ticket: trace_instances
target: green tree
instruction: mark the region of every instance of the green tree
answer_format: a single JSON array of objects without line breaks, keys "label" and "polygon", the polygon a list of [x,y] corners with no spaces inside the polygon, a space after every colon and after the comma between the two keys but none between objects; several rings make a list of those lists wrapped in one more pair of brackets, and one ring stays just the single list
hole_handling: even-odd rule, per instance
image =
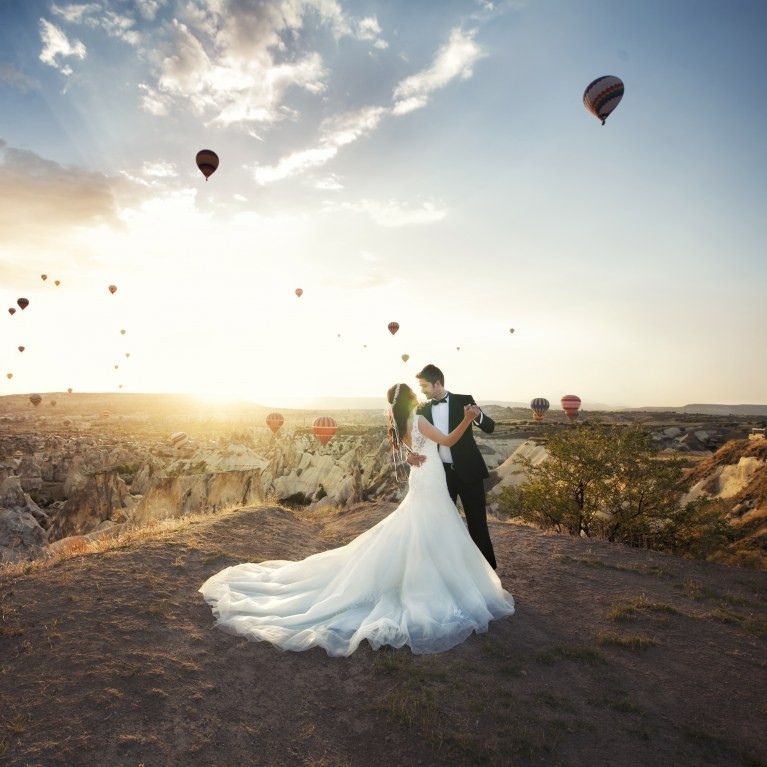
[{"label": "green tree", "polygon": [[546,445],[548,459],[536,465],[526,458],[521,461],[527,479],[520,486],[503,488],[499,502],[500,512],[517,517],[543,528],[574,535],[597,538],[680,553],[688,552],[705,557],[728,541],[728,525],[720,509],[712,509],[704,500],[681,505],[680,500],[684,491],[683,468],[679,459],[660,456],[649,432],[640,426],[623,428],[601,425],[582,425],[553,435]]}]

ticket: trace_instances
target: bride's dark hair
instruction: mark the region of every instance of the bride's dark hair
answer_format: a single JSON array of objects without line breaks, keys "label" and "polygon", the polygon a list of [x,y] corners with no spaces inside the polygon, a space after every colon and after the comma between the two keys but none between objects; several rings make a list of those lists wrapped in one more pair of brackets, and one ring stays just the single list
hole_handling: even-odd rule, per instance
[{"label": "bride's dark hair", "polygon": [[393,449],[397,450],[401,447],[402,439],[406,432],[407,421],[410,414],[417,401],[417,397],[411,388],[406,383],[400,383],[392,386],[387,392],[387,400],[391,406],[389,417],[388,435],[390,443]]}]

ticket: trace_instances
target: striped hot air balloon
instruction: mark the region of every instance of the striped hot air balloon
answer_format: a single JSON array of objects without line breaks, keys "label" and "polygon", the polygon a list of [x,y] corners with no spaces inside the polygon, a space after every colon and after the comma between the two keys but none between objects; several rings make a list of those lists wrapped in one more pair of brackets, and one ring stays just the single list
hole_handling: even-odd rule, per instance
[{"label": "striped hot air balloon", "polygon": [[187,440],[188,436],[185,432],[181,431],[177,431],[172,433],[170,439],[172,446],[176,448],[180,448]]},{"label": "striped hot air balloon", "polygon": [[331,416],[318,416],[313,423],[313,430],[321,445],[326,445],[337,431],[337,422]]},{"label": "striped hot air balloon", "polygon": [[533,412],[533,419],[536,421],[542,421],[546,413],[550,406],[549,400],[541,397],[531,399],[530,406]]},{"label": "striped hot air balloon", "polygon": [[215,172],[219,165],[219,159],[216,153],[211,150],[203,149],[198,152],[196,156],[196,164],[205,177],[206,181]]},{"label": "striped hot air balloon", "polygon": [[275,435],[282,426],[284,422],[284,417],[279,413],[275,412],[269,414],[266,419],[266,424]]},{"label": "striped hot air balloon", "polygon": [[397,322],[391,322],[388,324],[388,328],[389,332],[393,335],[396,334],[400,327],[399,323]]},{"label": "striped hot air balloon", "polygon": [[567,416],[570,420],[574,420],[577,416],[581,403],[581,399],[576,395],[566,395],[561,398],[561,405]]},{"label": "striped hot air balloon", "polygon": [[583,95],[584,106],[604,124],[607,118],[620,102],[624,93],[624,83],[617,77],[609,75],[600,77],[591,82],[586,88]]}]

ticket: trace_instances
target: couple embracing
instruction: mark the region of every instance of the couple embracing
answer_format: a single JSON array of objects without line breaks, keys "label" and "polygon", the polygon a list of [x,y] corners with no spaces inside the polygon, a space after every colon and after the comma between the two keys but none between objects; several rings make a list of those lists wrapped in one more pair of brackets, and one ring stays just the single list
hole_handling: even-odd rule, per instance
[{"label": "couple embracing", "polygon": [[[350,656],[364,639],[376,650],[383,645],[408,646],[414,654],[434,653],[452,648],[472,634],[487,631],[490,620],[514,613],[514,601],[495,573],[495,558],[487,527],[483,481],[488,472],[471,432],[473,424],[490,434],[495,425],[469,395],[450,394],[444,387],[444,376],[438,368],[428,364],[417,376],[421,390],[431,400],[419,408],[416,395],[405,382],[388,389],[390,445],[397,451],[407,451],[411,466],[407,493],[398,507],[385,518],[345,546],[321,552],[300,561],[275,560],[258,563],[245,563],[224,569],[207,580],[200,589],[221,628],[256,641],[268,641],[283,650],[301,651],[319,645],[331,656]],[[459,497],[463,506],[466,525],[454,505]]]}]

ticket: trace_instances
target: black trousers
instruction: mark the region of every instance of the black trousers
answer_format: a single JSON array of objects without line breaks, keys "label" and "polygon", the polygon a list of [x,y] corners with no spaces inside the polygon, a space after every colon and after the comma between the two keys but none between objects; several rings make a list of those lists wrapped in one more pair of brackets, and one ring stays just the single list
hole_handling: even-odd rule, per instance
[{"label": "black trousers", "polygon": [[497,568],[494,552],[487,525],[486,506],[484,483],[482,479],[471,482],[461,482],[452,464],[443,463],[446,475],[448,491],[454,503],[460,498],[466,519],[469,533],[472,539],[493,569]]}]

